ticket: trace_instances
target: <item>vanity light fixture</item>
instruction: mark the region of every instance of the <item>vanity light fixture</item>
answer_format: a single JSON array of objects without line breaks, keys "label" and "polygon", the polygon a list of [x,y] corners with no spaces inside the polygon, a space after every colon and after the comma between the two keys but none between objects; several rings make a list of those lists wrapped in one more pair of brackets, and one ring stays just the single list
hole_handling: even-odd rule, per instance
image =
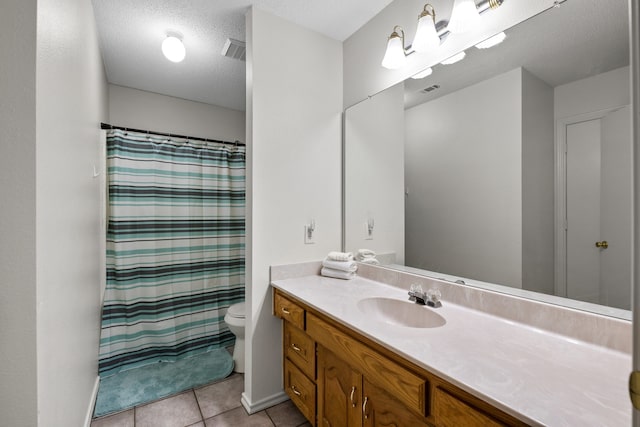
[{"label": "vanity light fixture", "polygon": [[442,65],[450,65],[460,61],[465,58],[466,54],[465,51],[462,51],[457,54],[450,57],[441,62]]},{"label": "vanity light fixture", "polygon": [[451,18],[447,27],[451,33],[463,33],[471,30],[479,24],[480,16],[474,0],[455,0],[451,15]]},{"label": "vanity light fixture", "polygon": [[490,48],[497,45],[501,43],[505,40],[506,36],[505,32],[501,32],[475,45],[476,48],[481,49],[485,49]]},{"label": "vanity light fixture", "polygon": [[413,79],[421,79],[428,76],[432,74],[433,71],[432,68],[428,68],[416,74],[411,77]]},{"label": "vanity light fixture", "polygon": [[412,44],[412,48],[417,52],[426,52],[439,47],[440,43],[440,38],[436,30],[435,11],[431,4],[426,4],[422,12],[419,14],[417,28]]},{"label": "vanity light fixture", "polygon": [[395,26],[393,31],[388,39],[386,51],[381,64],[384,67],[388,69],[397,69],[403,66],[406,61],[406,54],[404,46],[404,30],[399,26]]},{"label": "vanity light fixture", "polygon": [[185,48],[180,36],[176,34],[167,34],[167,36],[162,43],[162,51],[165,57],[169,60],[176,63],[180,62],[185,59],[186,52]]},{"label": "vanity light fixture", "polygon": [[[381,65],[385,68],[394,70],[403,66],[406,62],[406,57],[416,52],[425,52],[437,49],[450,33],[469,31],[473,25],[478,23],[481,14],[499,8],[505,0],[479,0],[478,4],[473,0],[454,0],[452,15],[450,22],[443,20],[436,22],[435,10],[431,4],[426,4],[418,17],[418,23],[414,40],[409,47],[405,49],[405,35],[401,26],[396,25],[388,38],[386,50]],[[464,58],[465,54],[462,52],[442,62],[446,65],[456,62]],[[493,38],[477,44],[477,48],[486,48],[489,41],[494,42]],[[495,41],[497,45],[499,35],[498,35]]]}]

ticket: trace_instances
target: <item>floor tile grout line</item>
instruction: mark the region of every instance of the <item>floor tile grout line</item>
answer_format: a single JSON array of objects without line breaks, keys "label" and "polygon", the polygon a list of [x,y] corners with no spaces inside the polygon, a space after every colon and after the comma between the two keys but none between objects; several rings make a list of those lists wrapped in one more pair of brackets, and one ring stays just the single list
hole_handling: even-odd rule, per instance
[{"label": "floor tile grout line", "polygon": [[[240,402],[237,406],[233,407],[211,416],[205,419],[203,414],[201,410],[201,414],[203,418],[203,421],[205,421],[229,412],[235,410],[239,408],[244,408]],[[200,403],[198,399],[197,394],[195,394],[195,390],[194,388],[194,393],[196,397],[196,400],[198,404],[198,405],[200,409]],[[208,385],[209,386],[218,384],[220,383],[212,383]],[[203,388],[207,386],[205,386],[201,387]]]},{"label": "floor tile grout line", "polygon": [[194,388],[191,390],[193,394],[196,401],[196,402],[200,415],[202,423],[206,425],[204,415],[201,407],[200,402],[195,391],[195,388]]},{"label": "floor tile grout line", "polygon": [[[224,410],[224,411],[214,415],[206,419],[211,419],[227,413],[238,409],[239,408],[243,408],[242,405],[240,405],[238,406]],[[251,415],[253,414],[249,414],[247,415]],[[246,413],[246,410],[245,411]]]},{"label": "floor tile grout line", "polygon": [[263,410],[263,411],[270,421],[273,427],[277,427],[277,425],[266,409]]}]

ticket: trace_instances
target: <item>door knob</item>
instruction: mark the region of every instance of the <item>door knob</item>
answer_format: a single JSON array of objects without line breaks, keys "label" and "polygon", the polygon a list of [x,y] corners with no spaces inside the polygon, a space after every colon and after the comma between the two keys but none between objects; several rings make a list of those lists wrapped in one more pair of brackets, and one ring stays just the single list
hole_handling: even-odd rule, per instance
[{"label": "door knob", "polygon": [[609,246],[607,241],[599,241],[601,242],[596,242],[595,245],[598,248],[607,249],[608,247]]}]

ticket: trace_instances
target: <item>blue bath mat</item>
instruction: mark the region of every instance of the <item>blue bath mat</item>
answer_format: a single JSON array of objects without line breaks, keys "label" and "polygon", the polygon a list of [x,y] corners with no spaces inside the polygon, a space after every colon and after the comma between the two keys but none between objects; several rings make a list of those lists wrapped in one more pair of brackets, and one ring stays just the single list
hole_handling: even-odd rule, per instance
[{"label": "blue bath mat", "polygon": [[221,348],[175,362],[160,362],[125,371],[100,379],[100,383],[94,413],[95,417],[117,412],[142,404],[146,403],[224,378],[231,374],[234,366],[232,358],[227,349]]}]

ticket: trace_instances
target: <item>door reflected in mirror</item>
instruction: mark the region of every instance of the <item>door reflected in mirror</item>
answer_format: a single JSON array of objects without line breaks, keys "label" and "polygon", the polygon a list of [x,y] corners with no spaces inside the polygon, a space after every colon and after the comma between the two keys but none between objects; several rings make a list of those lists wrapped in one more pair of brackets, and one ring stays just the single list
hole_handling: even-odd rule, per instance
[{"label": "door reflected in mirror", "polygon": [[[458,64],[433,66],[433,73],[422,79],[405,81],[345,110],[345,250],[352,251],[365,247],[390,256],[390,266],[454,280],[462,277],[466,283],[490,283],[528,292],[528,296],[552,295],[625,310],[630,309],[631,283],[632,166],[627,2],[590,0],[585,2],[568,1],[506,31],[506,41],[490,49],[468,49],[466,59]],[[367,237],[366,222],[375,220],[375,232]]]}]

